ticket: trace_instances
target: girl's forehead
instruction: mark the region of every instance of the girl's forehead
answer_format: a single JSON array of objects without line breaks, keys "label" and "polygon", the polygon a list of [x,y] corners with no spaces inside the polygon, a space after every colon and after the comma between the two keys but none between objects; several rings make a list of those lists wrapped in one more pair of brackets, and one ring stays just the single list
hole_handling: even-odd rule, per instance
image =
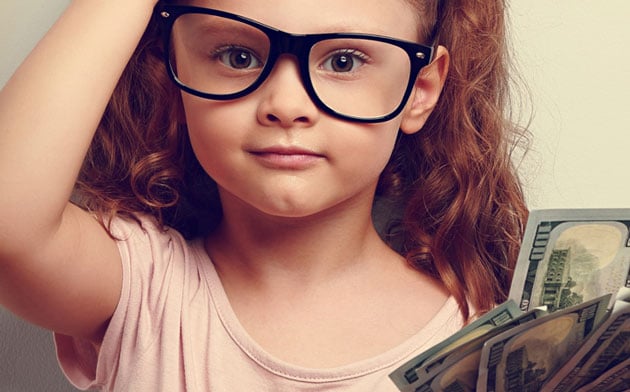
[{"label": "girl's forehead", "polygon": [[258,0],[192,0],[186,2],[196,6],[217,9],[241,15],[288,32],[297,33],[357,32],[390,36],[407,40],[414,40],[418,38],[419,22],[419,16],[408,0],[345,0],[274,0],[262,2]]}]

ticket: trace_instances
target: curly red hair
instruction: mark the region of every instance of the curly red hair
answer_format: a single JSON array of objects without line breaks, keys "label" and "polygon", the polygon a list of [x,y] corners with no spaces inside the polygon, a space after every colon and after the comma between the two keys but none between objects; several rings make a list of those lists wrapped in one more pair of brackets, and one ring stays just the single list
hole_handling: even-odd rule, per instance
[{"label": "curly red hair", "polygon": [[[411,265],[438,278],[457,300],[465,316],[470,316],[469,304],[479,314],[506,300],[528,213],[512,156],[514,149],[527,140],[527,131],[510,120],[511,65],[506,37],[506,9],[503,1],[448,0],[413,1],[430,16],[432,11],[437,21],[436,42],[450,50],[449,72],[440,99],[422,131],[410,136],[403,135],[381,180],[404,198],[404,212],[398,235],[402,236],[402,251]],[[425,26],[425,34],[432,30]]]}]

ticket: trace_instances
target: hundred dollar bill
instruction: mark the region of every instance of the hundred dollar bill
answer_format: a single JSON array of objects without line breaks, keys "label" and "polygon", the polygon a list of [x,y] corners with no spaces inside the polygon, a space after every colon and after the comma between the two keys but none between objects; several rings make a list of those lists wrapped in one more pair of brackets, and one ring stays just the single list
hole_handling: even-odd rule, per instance
[{"label": "hundred dollar bill", "polygon": [[568,209],[564,210],[544,210],[532,211],[529,217],[510,292],[509,297],[519,304],[522,311],[545,304],[551,312],[597,298],[608,293],[614,293],[621,287],[630,287],[630,209]]},{"label": "hundred dollar bill", "polygon": [[[476,384],[477,372],[481,350],[486,340],[503,332],[541,317],[547,313],[540,309],[535,309],[521,315],[514,319],[492,328],[482,328],[476,330],[464,339],[460,339],[460,343],[442,351],[429,359],[419,368],[415,370],[416,380],[401,390],[405,391],[424,392],[449,390],[457,388],[462,388],[466,385],[472,385],[473,391]],[[480,329],[486,332],[479,333]]]},{"label": "hundred dollar bill", "polygon": [[513,301],[507,301],[488,312],[478,319],[468,325],[455,334],[405,363],[388,376],[401,391],[416,391],[409,386],[419,380],[415,371],[424,365],[428,360],[442,351],[451,347],[455,347],[484,333],[497,326],[513,320],[523,313]]},{"label": "hundred dollar bill", "polygon": [[617,300],[609,317],[575,354],[548,382],[543,391],[564,392],[573,392],[579,387],[592,381],[609,369],[616,366],[620,362],[630,357],[630,297],[628,301],[621,299]]},{"label": "hundred dollar bill", "polygon": [[607,371],[595,380],[577,390],[576,392],[613,392],[630,391],[630,358],[626,358],[625,360]]},{"label": "hundred dollar bill", "polygon": [[610,298],[609,294],[597,299],[585,302],[576,306],[560,310],[491,338],[485,344],[481,354],[477,384],[477,392],[489,391],[539,391],[552,374],[574,354],[580,346],[601,323],[607,315],[607,308]]},{"label": "hundred dollar bill", "polygon": [[460,354],[453,358],[453,364],[427,381],[418,386],[414,391],[419,392],[456,392],[471,392],[475,391],[477,380],[477,375],[481,350],[475,350],[464,354]]}]

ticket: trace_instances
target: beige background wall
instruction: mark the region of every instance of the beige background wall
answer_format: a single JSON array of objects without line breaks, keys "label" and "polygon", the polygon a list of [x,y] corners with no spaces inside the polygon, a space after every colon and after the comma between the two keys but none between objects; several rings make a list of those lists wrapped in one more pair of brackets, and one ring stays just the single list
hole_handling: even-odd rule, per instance
[{"label": "beige background wall", "polygon": [[630,123],[628,119],[630,100],[630,51],[626,50],[630,40],[630,26],[625,19],[630,12],[630,2],[619,0],[598,1],[594,0],[516,0],[512,2],[513,40],[523,73],[532,91],[535,114],[531,128],[535,142],[523,171],[530,208],[571,207],[630,207],[630,185],[627,181],[630,161]]},{"label": "beige background wall", "polygon": [[[522,72],[531,90],[534,116],[530,127],[534,138],[532,148],[520,167],[530,208],[583,207],[630,207],[630,186],[627,173],[630,163],[630,122],[628,118],[630,102],[630,28],[625,19],[630,13],[630,2],[623,0],[513,0],[511,6],[513,30],[512,37]],[[56,366],[49,333],[27,325],[0,309],[0,390],[8,392],[19,391],[71,391],[62,378]],[[4,84],[15,68],[67,4],[69,0],[1,0],[0,8],[0,85]]]}]

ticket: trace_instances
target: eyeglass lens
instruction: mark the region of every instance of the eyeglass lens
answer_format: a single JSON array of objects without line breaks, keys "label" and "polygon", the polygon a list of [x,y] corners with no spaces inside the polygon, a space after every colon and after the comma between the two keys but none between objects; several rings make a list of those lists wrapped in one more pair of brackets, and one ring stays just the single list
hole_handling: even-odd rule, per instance
[{"label": "eyeglass lens", "polygon": [[[347,116],[365,118],[385,116],[397,109],[402,100],[409,81],[411,66],[409,56],[403,49],[395,45],[377,40],[353,38],[333,38],[319,41],[312,46],[308,60],[308,78],[317,96],[324,104],[334,111]],[[173,25],[171,40],[171,59],[175,59],[174,72],[179,82],[194,90],[207,94],[224,95],[239,93],[257,82],[261,75],[270,55],[272,45],[266,33],[251,25],[225,17],[204,14],[188,13],[178,17]]]}]

